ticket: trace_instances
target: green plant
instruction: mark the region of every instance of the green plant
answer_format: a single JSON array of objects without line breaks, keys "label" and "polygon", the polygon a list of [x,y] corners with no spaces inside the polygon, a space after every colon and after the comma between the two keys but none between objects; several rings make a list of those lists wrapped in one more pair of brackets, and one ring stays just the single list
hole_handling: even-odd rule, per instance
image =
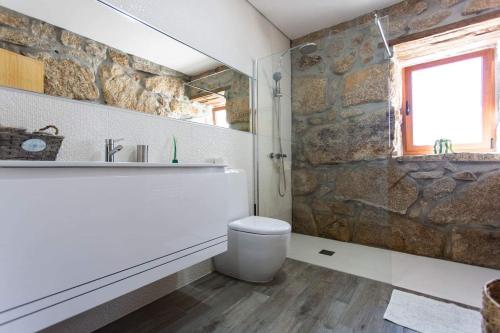
[{"label": "green plant", "polygon": [[178,163],[177,156],[177,142],[175,136],[173,136],[173,153],[174,151],[173,156],[172,163]]},{"label": "green plant", "polygon": [[453,149],[452,142],[451,140],[442,138],[435,141],[434,148],[434,154],[443,154],[454,153]]}]

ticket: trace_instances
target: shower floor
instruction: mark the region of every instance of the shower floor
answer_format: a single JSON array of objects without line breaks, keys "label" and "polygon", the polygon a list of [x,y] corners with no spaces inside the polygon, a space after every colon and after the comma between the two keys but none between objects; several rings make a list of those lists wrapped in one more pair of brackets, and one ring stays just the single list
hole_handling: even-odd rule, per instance
[{"label": "shower floor", "polygon": [[[322,238],[296,234],[292,234],[291,245],[289,253],[290,258],[386,283],[398,287],[473,307],[480,308],[482,300],[481,292],[485,283],[500,276],[500,270],[490,269],[443,260],[424,257],[350,243],[341,242]],[[336,252],[331,257],[318,253],[322,250],[327,250]]]},{"label": "shower floor", "polygon": [[291,259],[287,259],[283,267],[273,282],[266,284],[252,284],[233,279],[214,272],[98,330],[99,333],[182,332],[190,333],[194,332],[273,333],[295,332],[338,333],[358,332],[381,333],[413,333],[413,331],[384,320],[383,315],[390,299],[393,287],[388,284],[359,277]]}]

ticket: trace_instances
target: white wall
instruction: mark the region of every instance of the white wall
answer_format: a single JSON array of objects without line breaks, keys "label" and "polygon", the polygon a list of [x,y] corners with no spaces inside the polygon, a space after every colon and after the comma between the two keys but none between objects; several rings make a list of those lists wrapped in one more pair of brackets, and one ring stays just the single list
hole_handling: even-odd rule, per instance
[{"label": "white wall", "polygon": [[289,45],[289,40],[271,24],[245,0],[151,0],[147,1],[133,0],[104,0],[110,4],[116,6],[166,32],[172,37],[184,42],[208,55],[237,69],[248,75],[252,76],[252,59],[257,59],[287,49]]}]

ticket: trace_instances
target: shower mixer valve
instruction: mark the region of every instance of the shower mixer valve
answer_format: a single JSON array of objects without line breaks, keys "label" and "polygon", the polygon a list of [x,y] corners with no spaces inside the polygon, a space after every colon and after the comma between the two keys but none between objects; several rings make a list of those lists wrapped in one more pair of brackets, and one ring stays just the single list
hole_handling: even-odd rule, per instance
[{"label": "shower mixer valve", "polygon": [[287,157],[287,154],[281,153],[270,153],[269,156],[271,159],[283,159]]}]

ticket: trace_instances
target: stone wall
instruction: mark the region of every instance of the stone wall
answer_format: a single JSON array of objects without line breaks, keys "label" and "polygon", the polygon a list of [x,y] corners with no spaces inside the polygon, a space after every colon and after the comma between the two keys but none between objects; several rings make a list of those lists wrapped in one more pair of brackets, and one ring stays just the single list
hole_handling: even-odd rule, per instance
[{"label": "stone wall", "polygon": [[[186,93],[190,97],[200,93],[204,93],[204,90],[216,91],[217,92],[223,91],[226,98],[226,118],[231,128],[246,131],[250,131],[250,86],[250,81],[249,77],[233,69],[223,66],[217,71],[212,71],[203,73],[192,79]],[[204,89],[200,90],[193,87]]]},{"label": "stone wall", "polygon": [[[292,59],[293,167],[293,227],[295,232],[369,245],[489,267],[500,268],[500,207],[497,203],[500,198],[500,161],[493,157],[487,161],[476,162],[478,155],[454,156],[436,160],[419,158],[397,160],[392,157],[400,152],[401,138],[399,106],[400,102],[399,89],[394,89],[399,83],[399,72],[396,66],[385,58],[380,36],[371,13],[345,23],[310,34],[293,41],[294,46],[304,42],[316,42],[319,47],[318,52],[307,57],[295,52]],[[379,15],[389,15],[390,39],[451,23],[500,9],[500,0],[470,0],[466,1],[434,0],[409,0],[379,11]]]},{"label": "stone wall", "polygon": [[33,18],[20,14],[0,6],[0,47],[42,61],[45,65],[45,94],[111,105],[146,113],[177,118],[194,117],[211,117],[210,110],[201,104],[190,102],[184,92],[184,83],[190,79],[183,74],[149,61],[120,51]]},{"label": "stone wall", "polygon": [[414,254],[447,259],[465,263],[495,268],[500,268],[500,162],[434,161],[397,161],[392,158],[309,168],[293,169],[294,179],[293,227],[295,232],[367,245],[387,248]]}]

